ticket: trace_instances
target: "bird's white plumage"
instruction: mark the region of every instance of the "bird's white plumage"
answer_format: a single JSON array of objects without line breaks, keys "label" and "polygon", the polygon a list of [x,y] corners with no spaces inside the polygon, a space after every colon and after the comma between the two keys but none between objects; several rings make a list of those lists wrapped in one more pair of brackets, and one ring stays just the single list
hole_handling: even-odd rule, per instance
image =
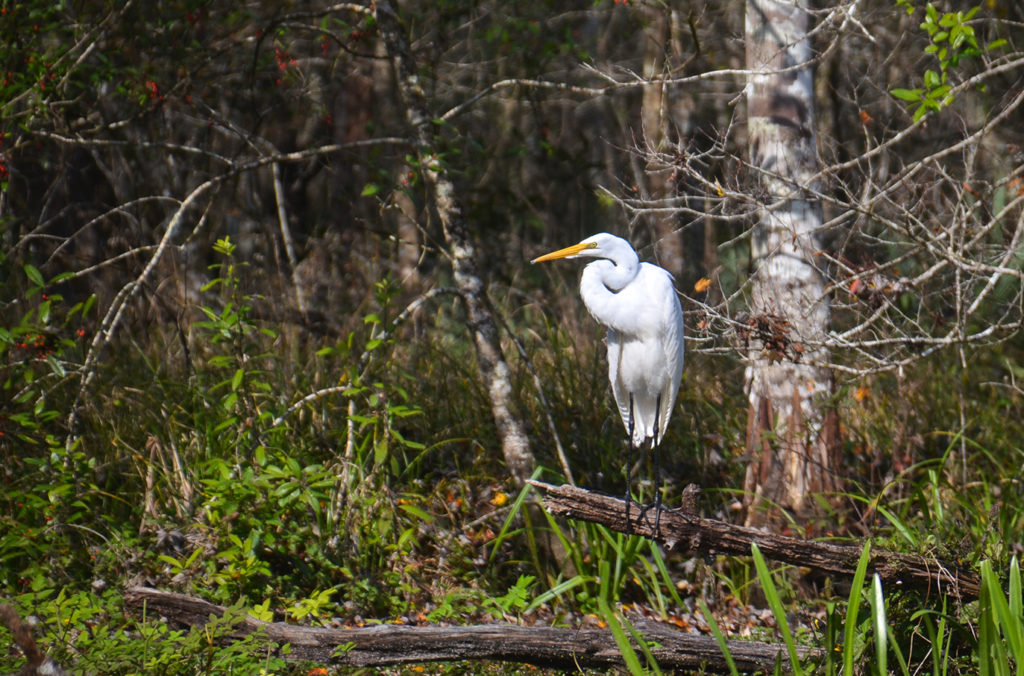
[{"label": "bird's white plumage", "polygon": [[[563,258],[592,257],[598,259],[586,266],[581,277],[580,292],[588,311],[607,331],[609,378],[619,412],[627,432],[630,428],[630,394],[633,399],[633,443],[639,447],[646,442],[657,443],[662,439],[673,409],[681,378],[684,354],[684,332],[682,311],[671,274],[658,266],[640,262],[635,251],[627,241],[607,233],[599,233],[577,244],[538,258],[534,262]],[[655,430],[655,414],[660,395],[660,403]]]}]

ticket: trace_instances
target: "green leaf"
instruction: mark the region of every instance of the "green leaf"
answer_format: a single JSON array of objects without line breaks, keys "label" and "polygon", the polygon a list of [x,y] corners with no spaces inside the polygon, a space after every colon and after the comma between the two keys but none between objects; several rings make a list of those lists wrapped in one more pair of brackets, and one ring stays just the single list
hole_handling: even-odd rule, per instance
[{"label": "green leaf", "polygon": [[[237,394],[231,393],[222,400],[221,404],[224,409],[229,411],[234,409],[238,399]],[[214,429],[218,432],[235,423],[237,419],[231,418],[219,424]]]},{"label": "green leaf", "polygon": [[381,188],[378,184],[371,183],[366,184],[361,192],[361,196],[366,197],[375,195],[380,192]]},{"label": "green leaf", "polygon": [[37,268],[30,264],[25,264],[23,269],[26,275],[31,282],[37,286],[44,286],[45,284],[43,276]]},{"label": "green leaf", "polygon": [[992,50],[1004,47],[1008,44],[1007,39],[998,39],[989,43],[986,47],[987,50]]},{"label": "green leaf", "polygon": [[51,354],[46,356],[46,363],[50,366],[53,373],[60,377],[64,377],[66,375],[66,371],[63,365]]},{"label": "green leaf", "polygon": [[266,599],[263,603],[255,606],[247,611],[249,616],[261,621],[270,622],[274,620],[274,613],[269,609],[270,599]]},{"label": "green leaf", "polygon": [[235,372],[232,378],[231,383],[231,390],[234,392],[238,390],[242,383],[244,378],[244,370],[240,368],[235,371]]},{"label": "green leaf", "polygon": [[897,88],[890,91],[890,94],[899,99],[913,102],[918,101],[921,99],[923,92],[921,89],[913,89],[913,90]]},{"label": "green leaf", "polygon": [[213,248],[216,253],[227,256],[231,256],[236,248],[236,245],[230,241],[230,236],[225,236],[225,237],[217,240],[214,245]]},{"label": "green leaf", "polygon": [[432,523],[434,520],[433,516],[421,508],[411,504],[402,503],[398,505],[400,509],[410,515],[426,523]]},{"label": "green leaf", "polygon": [[168,564],[176,570],[181,570],[183,567],[181,563],[176,559],[168,555],[160,554],[157,558],[158,560]]},{"label": "green leaf", "polygon": [[374,461],[375,465],[382,465],[387,458],[389,449],[386,440],[380,439],[374,446]]}]

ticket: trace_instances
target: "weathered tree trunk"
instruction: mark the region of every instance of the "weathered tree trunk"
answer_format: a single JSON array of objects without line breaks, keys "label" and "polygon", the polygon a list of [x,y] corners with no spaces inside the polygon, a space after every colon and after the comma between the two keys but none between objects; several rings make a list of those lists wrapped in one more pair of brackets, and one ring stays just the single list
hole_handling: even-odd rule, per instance
[{"label": "weathered tree trunk", "polygon": [[[684,20],[680,10],[671,6],[654,4],[643,7],[646,26],[643,35],[643,77],[656,83],[643,87],[641,117],[646,164],[642,167],[644,175],[636,177],[642,198],[656,204],[690,193],[679,163],[687,151],[695,104],[692,90],[669,82],[682,69],[683,53],[681,34],[684,30]],[[702,256],[703,236],[699,228],[684,228],[691,217],[669,210],[654,210],[647,217],[654,237],[657,262],[680,280],[687,271],[693,272]]]},{"label": "weathered tree trunk", "polygon": [[[643,91],[641,111],[645,149],[648,159],[644,180],[646,184],[645,199],[662,200],[675,196],[675,180],[662,155],[668,151],[673,132],[671,111],[672,97],[667,84],[657,86],[646,86]],[[644,34],[644,78],[655,79],[665,76],[668,57],[672,49],[672,11],[666,6],[654,6],[644,8],[647,24]],[[678,216],[672,213],[654,212],[650,218],[653,229],[658,263],[679,279],[684,271],[685,257]]]},{"label": "weathered tree trunk", "polygon": [[520,486],[530,476],[536,465],[523,424],[515,410],[508,366],[501,349],[498,332],[486,294],[476,257],[476,253],[456,190],[434,144],[434,126],[419,79],[416,65],[410,52],[408,36],[391,2],[384,0],[375,3],[375,14],[380,33],[393,67],[406,118],[416,143],[417,158],[429,189],[431,199],[442,225],[448,253],[452,262],[455,282],[467,311],[467,324],[474,340],[478,366],[488,395],[506,463],[513,478]]},{"label": "weathered tree trunk", "polygon": [[838,426],[834,412],[825,412],[833,381],[823,343],[831,316],[822,273],[815,265],[815,254],[821,247],[822,210],[813,176],[817,170],[811,49],[807,35],[809,19],[802,0],[748,0],[746,7],[747,68],[751,71],[747,88],[749,154],[758,185],[752,190],[762,204],[752,247],[752,257],[756,270],[751,292],[750,349],[746,378],[749,398],[748,448],[750,459],[745,481],[748,526],[772,519],[767,506],[779,506],[804,521],[816,515],[817,506],[811,495],[838,489],[834,450]]}]

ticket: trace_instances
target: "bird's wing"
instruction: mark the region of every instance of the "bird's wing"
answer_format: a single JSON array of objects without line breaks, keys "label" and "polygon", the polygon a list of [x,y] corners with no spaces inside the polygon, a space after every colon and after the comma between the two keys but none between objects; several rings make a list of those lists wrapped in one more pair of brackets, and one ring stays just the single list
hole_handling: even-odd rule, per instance
[{"label": "bird's wing", "polygon": [[668,381],[662,393],[661,408],[659,412],[659,440],[663,436],[671,414],[680,384],[684,359],[684,324],[682,310],[671,274],[665,271],[665,290],[659,296],[664,298],[662,344]]},{"label": "bird's wing", "polygon": [[607,331],[607,354],[609,373],[609,380],[611,384],[614,398],[622,420],[627,430],[629,429],[629,392],[622,387],[618,376],[621,363],[621,340],[617,331],[609,327]]}]

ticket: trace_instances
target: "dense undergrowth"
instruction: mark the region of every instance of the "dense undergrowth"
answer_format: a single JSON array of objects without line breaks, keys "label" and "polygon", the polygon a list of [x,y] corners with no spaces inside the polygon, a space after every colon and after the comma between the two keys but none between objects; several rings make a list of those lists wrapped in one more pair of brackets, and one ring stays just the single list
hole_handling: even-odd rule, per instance
[{"label": "dense undergrowth", "polygon": [[[39,641],[57,661],[91,673],[306,673],[257,635],[229,646],[216,641],[231,619],[201,630],[173,631],[157,620],[129,615],[120,601],[123,588],[137,583],[193,594],[265,619],[317,624],[511,621],[612,626],[633,670],[656,667],[629,644],[627,606],[661,619],[698,618],[705,631],[731,635],[729,613],[753,603],[771,608],[773,621],[754,629],[753,636],[825,646],[825,665],[791,665],[815,673],[1021,673],[1024,619],[1016,558],[1021,552],[1021,396],[1014,386],[1016,347],[1011,344],[969,355],[966,365],[934,359],[904,373],[845,385],[837,400],[844,426],[847,506],[807,529],[816,536],[870,537],[874,545],[961,561],[983,571],[982,600],[967,604],[884,589],[862,571],[851,587],[808,583],[796,572],[747,558],[687,559],[597,526],[561,522],[523,508],[524,498],[508,483],[457,306],[442,297],[399,324],[401,290],[385,278],[341,336],[317,336],[297,327],[256,318],[269,301],[254,292],[253,275],[226,238],[220,241],[198,309],[173,321],[148,321],[146,334],[116,335],[95,365],[95,378],[84,387],[81,371],[99,323],[95,298],[65,299],[65,279],[46,279],[31,265],[13,272],[4,287],[17,297],[13,319],[0,332],[5,405],[0,420],[0,558],[3,593],[23,615],[36,617]],[[556,437],[579,484],[613,492],[624,486],[620,429],[608,398],[598,333],[577,309],[556,312],[509,298],[495,300],[512,323],[523,352],[509,346],[516,386],[547,479],[561,480]],[[730,519],[742,484],[745,411],[739,360],[698,354],[688,362],[679,411],[664,446],[673,496],[690,480],[703,486],[702,511]],[[0,655],[0,670],[15,671],[24,659],[12,648]]]}]

